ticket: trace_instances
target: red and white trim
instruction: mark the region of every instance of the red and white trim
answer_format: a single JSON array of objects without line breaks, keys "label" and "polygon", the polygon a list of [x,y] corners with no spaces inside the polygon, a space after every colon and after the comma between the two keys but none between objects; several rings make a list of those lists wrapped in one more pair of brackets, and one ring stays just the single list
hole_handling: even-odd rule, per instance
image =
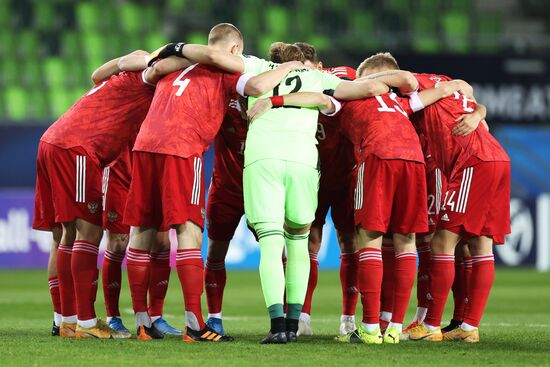
[{"label": "red and white trim", "polygon": [[395,258],[396,260],[400,260],[408,258],[411,258],[416,259],[416,253],[412,252],[402,252],[404,253],[395,254]]},{"label": "red and white trim", "polygon": [[153,260],[169,260],[170,256],[170,251],[168,250],[164,251],[150,252],[150,259]]},{"label": "red and white trim", "polygon": [[86,156],[78,155],[76,157],[76,195],[75,199],[77,203],[85,203],[86,199],[85,195],[86,191]]},{"label": "red and white trim", "polygon": [[435,200],[435,208],[436,214],[437,216],[440,212],[442,203],[442,174],[440,169],[436,167],[435,172],[436,187]]},{"label": "red and white trim", "polygon": [[309,255],[310,261],[317,262],[318,264],[318,255],[317,253],[309,252]]},{"label": "red and white trim", "polygon": [[364,189],[363,185],[364,175],[364,167],[365,163],[362,163],[358,169],[357,182],[354,195],[354,210],[358,210],[362,209],[363,203],[363,193]]},{"label": "red and white trim", "polygon": [[472,265],[474,265],[483,262],[494,262],[494,255],[481,255],[479,256],[472,256]]},{"label": "red and white trim", "polygon": [[455,211],[458,213],[465,213],[469,195],[473,173],[474,167],[469,167],[464,169],[462,179],[458,196],[457,201],[457,206]]},{"label": "red and white trim", "polygon": [[472,268],[473,264],[473,262],[472,257],[468,257],[464,259],[464,264],[465,268]]},{"label": "red and white trim", "polygon": [[193,184],[191,200],[191,204],[195,205],[199,205],[201,195],[202,167],[202,160],[198,157],[194,157],[194,180]]},{"label": "red and white trim", "polygon": [[66,245],[59,245],[57,250],[65,253],[70,254],[72,253],[72,246]]},{"label": "red and white trim", "polygon": [[432,261],[445,262],[453,262],[453,264],[455,260],[455,256],[453,255],[439,254],[432,254],[432,258],[431,256]]},{"label": "red and white trim", "polygon": [[366,251],[360,252],[359,259],[359,261],[368,261],[366,260],[373,261],[382,261],[382,254],[380,250],[376,251]]},{"label": "red and white trim", "polygon": [[89,253],[87,254],[97,255],[99,251],[99,246],[90,242],[82,240],[78,240],[74,242],[73,251],[74,252]]},{"label": "red and white trim", "polygon": [[48,283],[49,289],[50,289],[54,288],[59,287],[59,282],[58,278],[54,278],[49,280],[48,279]]},{"label": "red and white trim", "polygon": [[109,178],[110,174],[110,167],[108,166],[104,168],[102,182],[103,205],[103,208],[107,207],[106,206],[106,197],[108,189]]},{"label": "red and white trim", "polygon": [[117,253],[107,250],[106,250],[104,254],[104,257],[109,260],[113,262],[117,262],[121,263],[123,261],[125,254],[123,253]]},{"label": "red and white trim", "polygon": [[145,264],[150,262],[149,252],[147,251],[130,248],[129,249],[127,253],[127,260],[130,262],[144,263]]},{"label": "red and white trim", "polygon": [[201,250],[199,249],[191,249],[187,250],[178,250],[176,254],[176,261],[181,261],[195,259],[200,259],[202,260]]}]

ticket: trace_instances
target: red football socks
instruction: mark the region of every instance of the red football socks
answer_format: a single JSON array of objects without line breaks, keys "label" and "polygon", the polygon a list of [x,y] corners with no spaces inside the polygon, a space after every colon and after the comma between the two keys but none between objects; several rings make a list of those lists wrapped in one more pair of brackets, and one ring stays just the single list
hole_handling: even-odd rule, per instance
[{"label": "red football socks", "polygon": [[472,261],[473,265],[471,277],[471,286],[469,291],[469,295],[464,317],[464,322],[471,326],[478,327],[487,302],[487,300],[493,284],[495,274],[494,261],[494,255],[482,255],[480,256],[472,256]]},{"label": "red football socks", "polygon": [[342,292],[342,315],[349,316],[355,315],[358,296],[357,279],[359,254],[357,252],[353,253],[341,253],[340,277]]},{"label": "red football socks", "polygon": [[178,249],[176,259],[177,270],[183,293],[186,313],[187,325],[191,327],[193,323],[188,314],[192,312],[198,323],[194,326],[202,330],[205,326],[202,315],[201,300],[201,296],[203,292],[204,278],[204,265],[200,249]]},{"label": "red football socks", "polygon": [[93,243],[83,240],[76,240],[74,243],[71,264],[76,297],[78,321],[90,320],[96,317],[94,306],[97,290],[97,285],[99,272],[97,266],[97,261],[99,246]]},{"label": "red football socks", "polygon": [[465,265],[464,260],[455,260],[455,275],[452,287],[454,306],[453,319],[456,320],[461,321],[463,320],[465,304],[466,299],[465,290]]},{"label": "red football socks", "polygon": [[128,250],[127,259],[127,264],[128,278],[134,312],[148,312],[147,301],[147,292],[149,284],[150,274],[150,259],[148,250],[144,250],[134,249],[130,247]]},{"label": "red football socks", "polygon": [[119,299],[122,280],[121,268],[125,253],[117,253],[107,250],[105,250],[102,266],[102,284],[107,316],[110,317],[120,316],[119,305]]},{"label": "red football socks", "polygon": [[393,312],[394,302],[395,271],[395,256],[394,247],[392,242],[388,243],[384,243],[382,247],[383,271],[382,285],[381,292],[381,304],[380,308],[382,312],[386,312],[390,314]]},{"label": "red football socks", "polygon": [[361,294],[361,299],[363,307],[363,323],[376,324],[379,322],[380,306],[380,301],[382,281],[383,271],[381,250],[372,248],[359,249],[358,283],[359,291]]},{"label": "red football socks", "polygon": [[395,279],[393,293],[394,294],[393,303],[392,322],[395,323],[402,324],[405,316],[416,274],[416,252],[404,252],[395,255]]},{"label": "red football socks", "polygon": [[208,310],[209,314],[218,314],[222,312],[222,307],[224,291],[226,283],[226,276],[225,261],[214,261],[208,258],[206,263],[205,272],[205,282]]},{"label": "red football socks", "polygon": [[76,308],[76,300],[73,280],[71,268],[72,246],[64,245],[59,245],[57,253],[56,262],[57,274],[59,282],[59,287],[61,306],[61,314],[66,317],[76,316],[77,313]]},{"label": "red football socks", "polygon": [[61,304],[59,286],[59,281],[57,277],[58,276],[48,277],[48,284],[51,297],[52,301],[53,307],[54,312],[61,315]]},{"label": "red football socks", "polygon": [[417,306],[419,307],[428,308],[428,299],[427,297],[429,289],[429,270],[431,259],[431,249],[429,243],[422,243],[417,245],[418,260],[417,281]]},{"label": "red football socks", "polygon": [[162,316],[164,303],[168,287],[170,275],[170,250],[165,251],[151,252],[150,257],[149,292],[149,313],[150,317],[158,317]]},{"label": "red football socks", "polygon": [[310,262],[310,270],[307,290],[301,313],[302,312],[311,315],[311,306],[313,294],[317,285],[318,281],[318,266],[319,266],[317,254],[315,253],[309,252]]},{"label": "red football socks", "polygon": [[437,255],[433,254],[431,258],[430,271],[430,287],[429,294],[432,296],[429,302],[428,311],[424,323],[435,327],[439,327],[447,298],[453,282],[455,269],[454,264],[454,255],[447,255],[443,254]]}]

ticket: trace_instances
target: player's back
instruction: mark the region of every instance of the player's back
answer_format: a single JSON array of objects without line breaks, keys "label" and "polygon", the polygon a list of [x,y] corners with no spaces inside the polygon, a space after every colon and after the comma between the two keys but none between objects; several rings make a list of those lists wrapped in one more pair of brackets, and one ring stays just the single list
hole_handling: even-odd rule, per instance
[{"label": "player's back", "polygon": [[195,154],[201,154],[208,149],[220,127],[228,105],[230,91],[234,90],[239,75],[225,73],[216,68],[198,64],[194,64],[183,70],[179,70],[164,77],[158,82],[150,109],[144,121],[133,150],[174,155],[185,158]]},{"label": "player's back", "polygon": [[[422,111],[414,115],[411,120],[420,127],[428,140],[431,154],[438,165],[449,178],[455,168],[459,168],[473,156],[483,161],[509,161],[508,157],[503,149],[493,136],[480,124],[476,130],[465,136],[457,136],[452,134],[452,130],[457,124],[456,119],[464,114],[471,113],[475,110],[476,105],[474,101],[456,91],[452,96],[443,99],[427,107]],[[447,81],[452,79],[446,76],[431,74],[414,74],[418,81],[420,90],[431,88],[441,81]]]},{"label": "player's back", "polygon": [[146,115],[154,93],[154,88],[144,83],[141,72],[124,72],[97,84],[84,95],[44,133],[41,140],[65,149],[81,146],[91,155],[95,155],[102,165],[106,165],[116,159],[125,145],[133,144],[142,122]]},{"label": "player's back", "polygon": [[357,159],[362,162],[368,155],[373,154],[383,159],[399,159],[424,162],[418,136],[408,117],[412,112],[405,99],[400,98],[394,93],[386,93],[382,95],[370,98],[348,102],[344,106],[340,117],[344,134],[353,142],[356,147]]}]

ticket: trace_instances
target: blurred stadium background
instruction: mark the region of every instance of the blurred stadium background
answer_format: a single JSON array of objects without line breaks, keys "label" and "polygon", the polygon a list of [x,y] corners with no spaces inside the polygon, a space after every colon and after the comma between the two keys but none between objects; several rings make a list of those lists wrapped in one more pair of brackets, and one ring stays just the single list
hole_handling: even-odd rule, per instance
[{"label": "blurred stadium background", "polygon": [[[537,267],[541,270],[550,270],[550,118],[550,2],[543,0],[292,0],[270,1],[261,0],[207,1],[174,0],[142,1],[0,0],[0,161],[0,267],[45,267],[49,248],[49,234],[31,231],[37,141],[45,129],[91,86],[90,75],[95,68],[110,59],[137,49],[153,50],[170,41],[204,43],[210,26],[223,21],[235,23],[245,35],[245,52],[264,57],[272,41],[304,41],[315,44],[326,66],[346,65],[355,66],[373,52],[388,50],[395,54],[403,69],[420,72],[436,72],[467,80],[473,84],[479,101],[488,107],[488,120],[492,130],[512,157],[513,179],[511,208],[513,232],[506,245],[496,248],[500,265]],[[242,225],[236,235],[227,262],[234,268],[256,268],[259,256],[256,244]],[[325,245],[319,257],[323,268],[336,268],[339,262],[334,232],[330,220],[325,233]],[[207,171],[211,168],[212,158],[209,154]]]}]

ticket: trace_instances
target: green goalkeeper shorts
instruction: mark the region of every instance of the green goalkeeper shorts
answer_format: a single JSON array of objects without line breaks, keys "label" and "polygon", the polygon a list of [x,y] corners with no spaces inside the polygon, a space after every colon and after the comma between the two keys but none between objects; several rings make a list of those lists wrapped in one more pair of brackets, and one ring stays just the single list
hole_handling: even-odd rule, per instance
[{"label": "green goalkeeper shorts", "polygon": [[319,171],[313,167],[296,162],[274,159],[263,159],[254,162],[245,167],[243,178],[244,202],[246,218],[250,224],[265,222],[280,223],[281,225],[288,222],[300,225],[307,225],[314,220],[317,203],[317,197],[319,185]]}]

